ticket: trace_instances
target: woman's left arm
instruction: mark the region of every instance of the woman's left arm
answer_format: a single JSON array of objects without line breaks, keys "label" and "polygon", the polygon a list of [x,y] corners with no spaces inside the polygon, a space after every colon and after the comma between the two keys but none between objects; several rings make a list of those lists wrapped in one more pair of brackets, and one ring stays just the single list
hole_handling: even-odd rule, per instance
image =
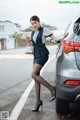
[{"label": "woman's left arm", "polygon": [[56,37],[53,35],[50,36],[51,39],[57,41],[63,41],[68,35],[68,33],[64,35],[63,38],[60,39]]}]

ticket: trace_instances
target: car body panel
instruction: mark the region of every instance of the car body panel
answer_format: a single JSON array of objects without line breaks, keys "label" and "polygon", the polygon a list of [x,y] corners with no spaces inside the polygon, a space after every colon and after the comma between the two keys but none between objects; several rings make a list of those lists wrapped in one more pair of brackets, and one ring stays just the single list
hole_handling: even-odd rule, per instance
[{"label": "car body panel", "polygon": [[56,66],[56,97],[67,101],[72,102],[76,100],[77,95],[79,95],[80,93],[80,85],[76,86],[72,85],[68,85],[64,84],[66,82],[64,81],[71,80],[79,80],[80,82],[80,52],[78,51],[79,52],[75,51],[75,50],[66,54],[63,50],[63,42],[71,42],[73,43],[73,47],[75,47],[75,43],[79,43],[80,45],[80,36],[75,33],[76,29],[75,31],[74,26],[77,20],[78,22],[80,18],[80,16],[77,17],[71,21],[68,27],[65,32],[65,33],[69,33],[67,37],[66,37],[64,41],[61,42],[58,46],[58,48],[56,54],[57,59]]}]

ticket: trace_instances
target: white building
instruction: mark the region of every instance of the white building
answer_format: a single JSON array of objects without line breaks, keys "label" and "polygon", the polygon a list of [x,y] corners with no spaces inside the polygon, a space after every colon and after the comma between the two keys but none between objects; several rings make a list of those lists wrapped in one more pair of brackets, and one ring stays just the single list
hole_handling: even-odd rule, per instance
[{"label": "white building", "polygon": [[15,42],[14,38],[10,38],[10,35],[14,34],[16,32],[20,32],[21,28],[21,26],[20,25],[7,20],[5,21],[0,21],[0,49],[10,49],[15,48]]}]

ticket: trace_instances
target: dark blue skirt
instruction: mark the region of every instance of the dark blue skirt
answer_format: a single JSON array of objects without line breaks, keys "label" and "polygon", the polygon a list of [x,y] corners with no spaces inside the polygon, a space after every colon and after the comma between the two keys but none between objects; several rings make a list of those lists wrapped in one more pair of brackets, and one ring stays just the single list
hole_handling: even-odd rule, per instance
[{"label": "dark blue skirt", "polygon": [[38,64],[42,66],[44,66],[44,65],[48,60],[49,55],[45,55],[37,58],[34,58],[33,63],[34,64]]}]

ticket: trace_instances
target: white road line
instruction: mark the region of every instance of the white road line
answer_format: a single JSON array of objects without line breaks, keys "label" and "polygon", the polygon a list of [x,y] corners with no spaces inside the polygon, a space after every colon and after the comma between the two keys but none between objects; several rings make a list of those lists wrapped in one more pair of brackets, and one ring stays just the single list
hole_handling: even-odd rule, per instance
[{"label": "white road line", "polygon": [[[26,102],[31,91],[34,86],[34,81],[33,79],[25,91],[22,95],[18,102],[14,108],[10,116],[10,119],[8,120],[17,120]],[[55,54],[53,57],[49,59],[47,63],[45,64],[40,73],[42,75],[43,72],[45,68],[55,57]]]}]

